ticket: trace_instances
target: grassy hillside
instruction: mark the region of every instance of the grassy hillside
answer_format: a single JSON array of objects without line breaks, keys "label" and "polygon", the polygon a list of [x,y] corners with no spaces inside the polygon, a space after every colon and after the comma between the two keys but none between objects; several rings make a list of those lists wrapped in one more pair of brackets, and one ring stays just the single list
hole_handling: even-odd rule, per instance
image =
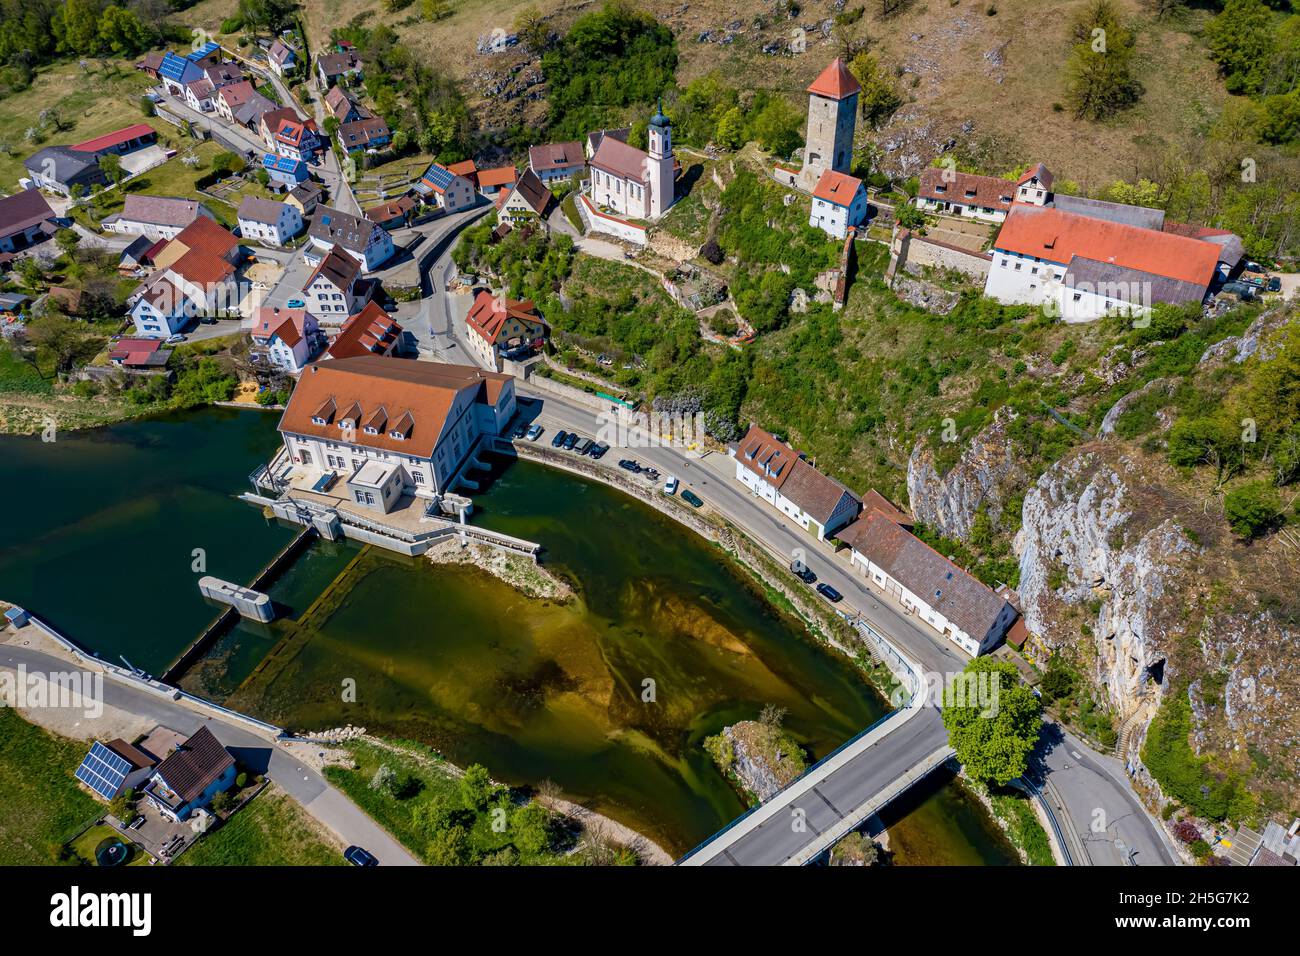
[{"label": "grassy hillside", "polygon": [[[1013,165],[1029,157],[1041,159],[1087,188],[1099,188],[1115,178],[1130,178],[1154,142],[1174,142],[1193,133],[1206,116],[1219,111],[1227,95],[1199,40],[1192,34],[1208,14],[1194,10],[1169,23],[1155,22],[1136,0],[1120,0],[1118,7],[1140,23],[1136,61],[1145,93],[1137,107],[1111,124],[1092,124],[1053,108],[1065,100],[1062,69],[1068,50],[1067,21],[1087,0],[1058,3],[1048,12],[1030,0],[908,2],[884,19],[877,4],[866,4],[862,27],[873,53],[889,71],[898,73],[906,101],[891,134],[880,138],[923,147],[922,164],[949,138],[979,140],[989,165]],[[304,0],[305,17],[314,42],[323,42],[331,29],[361,15],[369,25],[388,24],[408,44],[459,79],[484,128],[545,120],[547,102],[530,87],[512,98],[511,74],[538,64],[521,47],[493,57],[476,53],[477,39],[498,30],[512,31],[520,13],[535,6],[555,33],[563,33],[579,15],[599,8],[599,3],[564,0],[449,0],[450,15],[433,23],[421,19],[419,3],[391,12],[373,0]],[[835,14],[833,0],[807,0],[795,19],[777,19],[771,8],[717,0],[683,4],[675,0],[640,0],[632,6],[652,13],[678,36],[678,86],[715,70],[750,89],[780,91],[802,106],[805,87],[838,51],[837,41],[814,30],[807,36],[805,53],[764,54],[763,47],[775,42],[787,49],[796,27],[816,27]],[[699,41],[704,33],[734,37],[729,43]],[[504,83],[507,93],[489,92]]]}]

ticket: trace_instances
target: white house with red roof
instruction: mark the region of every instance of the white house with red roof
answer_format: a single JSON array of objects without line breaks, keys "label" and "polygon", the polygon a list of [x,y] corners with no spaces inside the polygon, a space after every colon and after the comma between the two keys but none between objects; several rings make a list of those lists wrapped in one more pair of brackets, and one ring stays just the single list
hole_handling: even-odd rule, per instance
[{"label": "white house with red roof", "polygon": [[502,371],[504,357],[515,351],[522,352],[542,347],[550,328],[534,303],[528,300],[512,300],[483,289],[477,294],[466,317],[467,340],[471,351],[481,364],[495,371]]},{"label": "white house with red roof", "polygon": [[1146,315],[1155,303],[1183,304],[1203,301],[1215,279],[1223,248],[1217,243],[1054,207],[1014,203],[993,244],[993,261],[985,284],[985,294],[1007,304],[1044,305],[1067,322],[1087,322],[1108,314]]},{"label": "white house with red roof", "polygon": [[910,533],[912,520],[873,490],[863,500],[862,515],[838,533],[837,538],[850,547],[850,563],[915,616],[966,653],[975,657],[994,649],[1015,622],[1019,613],[1003,594],[996,592]]},{"label": "white house with red roof", "polygon": [[413,188],[427,201],[436,205],[447,213],[453,213],[473,206],[477,201],[475,188],[470,179],[435,161],[428,168]]},{"label": "white house with red roof", "polygon": [[271,307],[260,307],[254,316],[251,335],[255,348],[249,353],[255,361],[263,361],[292,374],[297,374],[316,355],[324,341],[316,317],[303,308]]},{"label": "white house with red roof", "polygon": [[919,178],[916,206],[926,212],[996,222],[1004,221],[1013,203],[1020,202],[1040,206],[1051,204],[1053,175],[1042,163],[1037,163],[1015,180],[973,174],[959,171],[949,164],[926,168]]},{"label": "white house with red roof", "polygon": [[341,479],[331,493],[348,499],[354,508],[387,513],[399,504],[402,495],[428,499],[449,491],[485,436],[498,436],[517,411],[513,377],[472,367],[364,354],[309,364],[301,375],[278,427],[294,469],[290,487],[308,489],[331,473]]},{"label": "white house with red roof", "polygon": [[302,287],[305,307],[327,324],[341,324],[350,316],[358,312],[369,295],[370,284],[360,278],[362,269],[361,263],[336,245],[321,259]]},{"label": "white house with red roof", "polygon": [[822,541],[834,535],[857,516],[863,504],[846,486],[823,474],[807,461],[802,453],[752,423],[744,437],[728,446],[728,455],[736,460],[735,476],[737,480],[755,496],[764,500]]},{"label": "white house with red roof", "polygon": [[859,226],[866,218],[868,207],[867,192],[861,179],[829,169],[822,173],[813,192],[809,224],[822,230],[836,239],[846,239],[849,228]]},{"label": "white house with red roof", "polygon": [[807,88],[809,95],[807,130],[802,169],[797,183],[803,190],[811,192],[827,169],[847,174],[851,171],[854,133],[860,85],[841,58],[835,58]]}]

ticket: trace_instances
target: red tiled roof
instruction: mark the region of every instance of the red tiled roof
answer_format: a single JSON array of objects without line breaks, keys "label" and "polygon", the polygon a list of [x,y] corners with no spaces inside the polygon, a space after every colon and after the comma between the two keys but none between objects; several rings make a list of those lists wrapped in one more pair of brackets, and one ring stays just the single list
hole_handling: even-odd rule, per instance
[{"label": "red tiled roof", "polygon": [[1219,250],[1214,244],[1171,234],[1068,213],[1049,207],[1014,204],[993,245],[998,249],[1066,264],[1076,257],[1109,264],[1195,284],[1204,287],[1208,285],[1217,266]]},{"label": "red tiled roof", "polygon": [[807,92],[821,96],[839,100],[860,92],[860,84],[845,64],[842,59],[837,57],[822,72],[807,89]]},{"label": "red tiled roof", "polygon": [[261,307],[257,313],[251,334],[256,338],[268,340],[273,337],[277,337],[292,349],[305,337],[307,310],[299,308]]},{"label": "red tiled roof", "polygon": [[149,125],[140,123],[73,145],[71,149],[87,152],[99,152],[127,142],[133,139],[149,135],[156,135],[154,129]]},{"label": "red tiled roof", "polygon": [[218,94],[224,103],[233,111],[249,100],[256,92],[252,83],[246,80],[242,80],[223,87]]},{"label": "red tiled roof", "polygon": [[469,326],[489,343],[494,343],[498,337],[508,318],[512,317],[523,322],[544,322],[532,301],[524,300],[500,299],[485,289],[476,295],[466,320]]},{"label": "red tiled roof", "polygon": [[828,169],[821,174],[813,194],[817,198],[844,207],[849,207],[862,186],[862,181],[852,176]]},{"label": "red tiled roof", "polygon": [[604,137],[591,160],[590,165],[624,179],[629,179],[639,183],[645,182],[647,178],[648,153],[612,137]]},{"label": "red tiled roof", "polygon": [[371,301],[361,311],[346,321],[328,348],[327,353],[334,360],[369,354],[387,354],[402,334],[403,328],[396,322],[376,303]]},{"label": "red tiled roof", "polygon": [[977,641],[982,640],[997,619],[1008,601],[879,511],[871,511],[838,533],[837,537],[883,570],[933,609],[955,624]]},{"label": "red tiled roof", "polygon": [[530,167],[539,172],[584,165],[585,161],[585,153],[581,144],[576,141],[533,146],[529,148]]},{"label": "red tiled roof", "polygon": [[1003,210],[1009,209],[1012,204],[1017,184],[1009,180],[961,172],[942,167],[928,167],[922,173],[919,180],[918,194],[921,198]]},{"label": "red tiled roof", "polygon": [[235,272],[235,268],[228,261],[198,249],[193,249],[187,252],[168,268],[186,280],[197,285],[207,285],[223,281]]},{"label": "red tiled roof", "polygon": [[478,170],[475,162],[472,158],[461,162],[450,165],[446,168],[452,173],[465,178],[469,180],[477,186],[478,182],[477,176]]},{"label": "red tiled roof", "polygon": [[[336,440],[339,434],[337,410],[360,404],[359,420],[363,421],[379,407],[407,433],[405,439],[393,438],[389,431],[373,436],[359,429],[349,440],[358,445],[425,458],[432,456],[457,397],[467,392],[471,400],[494,406],[512,376],[489,372],[474,367],[370,355],[358,355],[308,365],[291,397],[279,426],[281,432]],[[324,411],[325,424],[316,424],[311,418]]]},{"label": "red tiled roof", "polygon": [[511,185],[516,181],[518,174],[515,166],[503,166],[478,171],[477,176],[479,187],[486,187],[493,186],[498,187]]},{"label": "red tiled roof", "polygon": [[179,233],[174,239],[192,251],[201,251],[211,256],[222,258],[227,257],[240,245],[234,235],[212,219],[204,216],[199,216]]}]

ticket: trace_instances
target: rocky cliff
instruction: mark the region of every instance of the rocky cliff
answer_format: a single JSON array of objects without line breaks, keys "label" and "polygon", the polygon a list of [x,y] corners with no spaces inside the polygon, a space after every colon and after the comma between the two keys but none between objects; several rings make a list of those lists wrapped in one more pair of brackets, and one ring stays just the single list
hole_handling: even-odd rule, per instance
[{"label": "rocky cliff", "polygon": [[1028,478],[1019,464],[1006,429],[1015,416],[1010,408],[1004,406],[996,412],[992,421],[964,446],[955,464],[942,473],[931,445],[924,439],[915,445],[908,461],[907,482],[910,510],[917,519],[948,537],[963,539],[969,534],[977,513],[982,507],[996,524],[1007,502],[1023,491]]},{"label": "rocky cliff", "polygon": [[[1293,620],[1294,559],[1275,548],[1246,546],[1234,540],[1206,502],[1179,491],[1166,466],[1129,447],[1109,442],[1085,445],[1045,472],[1027,493],[1015,546],[1021,567],[1020,595],[1027,626],[1047,650],[1060,650],[1076,661],[1120,722],[1132,717],[1139,731],[1131,737],[1130,757],[1140,750],[1141,730],[1171,687],[1186,688],[1192,703],[1194,749],[1215,758],[1217,766],[1248,770],[1270,766],[1280,788],[1300,769],[1294,749],[1300,741],[1300,705],[1297,701],[1300,649]],[[1257,773],[1255,783],[1266,790],[1270,783]]]}]

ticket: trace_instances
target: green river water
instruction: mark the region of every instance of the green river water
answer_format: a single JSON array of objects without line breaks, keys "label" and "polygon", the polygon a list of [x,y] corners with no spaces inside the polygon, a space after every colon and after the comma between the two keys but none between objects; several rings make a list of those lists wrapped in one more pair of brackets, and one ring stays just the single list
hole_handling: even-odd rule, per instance
[{"label": "green river water", "polygon": [[[579,598],[566,606],[529,599],[484,572],[324,542],[312,546],[270,589],[284,616],[268,627],[241,622],[184,681],[192,689],[293,729],[317,729],[352,722],[375,732],[427,741],[457,763],[482,762],[499,779],[522,785],[552,779],[570,796],[646,833],[673,852],[682,852],[743,811],[742,803],[701,751],[701,739],[774,703],[787,710],[786,727],[818,759],[886,712],[884,702],[861,681],[853,663],[814,644],[798,622],[775,610],[717,550],[673,521],[605,486],[518,461],[500,471],[476,500],[475,522],[543,543],[545,564],[574,583]],[[160,672],[215,615],[197,591],[192,549],[203,548],[209,573],[246,582],[295,534],[232,497],[276,446],[275,415],[208,409],[66,436],[49,445],[34,439],[0,438],[16,487],[40,489],[40,505],[13,515],[0,528],[0,595],[29,608],[109,660],[123,653],[136,665]],[[946,778],[938,774],[887,818],[896,863],[1008,863],[1015,854],[984,811]]]}]

